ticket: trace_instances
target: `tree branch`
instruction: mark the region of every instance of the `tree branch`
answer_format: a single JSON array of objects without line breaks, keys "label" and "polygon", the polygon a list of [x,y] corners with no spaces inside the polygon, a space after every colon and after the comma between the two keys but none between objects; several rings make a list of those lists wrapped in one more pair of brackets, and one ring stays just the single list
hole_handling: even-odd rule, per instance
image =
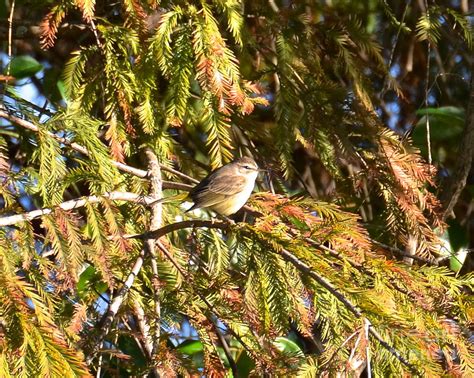
[{"label": "tree branch", "polygon": [[[328,281],[313,271],[310,267],[288,251],[284,249],[277,252],[282,256],[284,260],[292,264],[300,271],[308,275],[322,286],[338,299],[344,306],[358,318],[363,318],[362,312],[353,304],[336,288]],[[140,235],[130,236],[133,238],[142,239],[159,238],[169,233],[179,230],[194,227],[202,227],[224,229],[229,229],[232,223],[224,221],[202,220],[188,220],[167,225],[158,230],[149,232]],[[385,348],[412,372],[417,373],[416,368],[405,358],[401,354],[401,353],[385,341],[382,337],[373,327],[367,318],[370,334]]]},{"label": "tree branch", "polygon": [[[149,254],[151,262],[152,274],[152,280],[154,303],[154,310],[156,318],[153,339],[156,341],[152,343],[151,358],[152,360],[159,344],[161,316],[161,308],[159,295],[160,291],[160,286],[158,270],[157,257],[155,249],[156,240],[146,240],[145,243],[147,251]],[[151,185],[149,196],[156,198],[163,198],[161,172],[159,163],[155,153],[151,149],[147,148],[145,152],[148,162],[148,167]],[[154,202],[151,206],[151,217],[149,230],[152,231],[159,229],[162,224],[162,219],[163,205],[159,202]]]},{"label": "tree branch", "polygon": [[329,282],[325,279],[312,270],[309,266],[300,260],[290,252],[284,249],[278,252],[283,258],[286,261],[290,263],[295,266],[298,270],[307,274],[337,298],[340,302],[344,304],[346,308],[352,312],[358,318],[362,317],[361,311],[354,305],[341,293]]},{"label": "tree branch", "polygon": [[[358,318],[362,318],[362,312],[353,304],[329,282],[315,272],[308,266],[291,253],[283,249],[279,252],[285,260],[295,266],[299,270],[307,274],[337,298],[351,312]],[[400,354],[400,352],[387,343],[377,331],[373,327],[368,319],[364,318],[369,328],[369,331],[374,338],[393,355],[413,372],[417,372],[414,366]]]},{"label": "tree branch", "polygon": [[144,354],[151,360],[153,355],[153,342],[150,336],[150,326],[147,320],[142,306],[137,299],[133,299],[133,311],[135,315],[135,320],[137,324],[137,327],[142,336],[143,350]]},{"label": "tree branch", "polygon": [[[98,203],[104,198],[115,201],[124,201],[137,203],[146,205],[156,200],[153,198],[143,196],[129,192],[117,192],[113,192],[105,193],[100,196],[94,195],[77,199],[66,201],[57,206],[64,210],[71,210],[83,207],[88,203]],[[51,214],[54,210],[54,208],[44,208],[42,209],[35,210],[28,212],[4,217],[0,217],[0,227],[11,225],[25,221],[29,221],[42,216]]]},{"label": "tree branch", "polygon": [[[116,191],[105,193],[99,196],[93,195],[63,202],[57,207],[66,210],[73,210],[84,206],[88,203],[98,203],[104,198],[115,201],[121,201],[132,202],[145,205],[149,205],[156,202],[156,197],[144,196],[130,192],[121,192]],[[53,212],[54,208],[44,208],[20,214],[11,215],[11,216],[0,217],[0,227],[11,225],[25,221],[29,221],[42,216],[50,214]],[[172,183],[163,180],[163,189],[171,189],[190,190],[191,186],[184,184]]]},{"label": "tree branch", "polygon": [[[33,123],[9,113],[4,106],[0,106],[0,118],[3,118],[19,126],[37,133],[41,130],[39,127]],[[44,131],[48,136],[54,139],[78,152],[82,153],[83,155],[90,156],[89,151],[84,147],[61,136],[55,134],[49,131]],[[148,172],[111,159],[112,164],[120,170],[127,173],[143,178],[148,177]],[[185,174],[167,166],[160,164],[160,168],[192,183],[197,183],[197,180]]]},{"label": "tree branch", "polygon": [[144,240],[151,239],[158,239],[167,234],[176,231],[188,228],[197,227],[202,227],[220,229],[229,229],[231,222],[227,221],[204,220],[198,219],[191,219],[193,220],[188,220],[174,223],[166,225],[157,230],[143,233],[144,234],[126,236],[126,238],[132,238]]},{"label": "tree branch", "polygon": [[[21,127],[25,128],[34,132],[37,133],[41,130],[38,126],[31,122],[13,115],[9,113],[2,107],[0,110],[0,117],[10,121]],[[54,139],[78,152],[82,153],[83,155],[90,156],[89,151],[84,147],[80,145],[65,138],[55,134],[49,131],[45,131],[46,135]],[[131,174],[143,178],[147,177],[147,172],[127,165],[116,161],[112,160],[112,164],[120,170]]]},{"label": "tree branch", "polygon": [[444,210],[443,217],[444,221],[453,215],[453,210],[458,201],[461,194],[466,185],[468,175],[471,169],[472,163],[474,156],[474,75],[472,74],[474,67],[474,62],[471,66],[471,71],[470,92],[469,101],[467,107],[464,131],[461,140],[461,144],[457,153],[458,158],[456,167],[454,173],[446,190],[441,193],[441,200]]},{"label": "tree branch", "polygon": [[109,332],[114,319],[118,312],[126,296],[133,284],[143,265],[146,250],[142,249],[123,285],[117,294],[110,303],[106,312],[99,322],[97,326],[99,330],[99,334],[95,340],[96,340],[86,360],[89,365],[102,344],[103,341]]}]

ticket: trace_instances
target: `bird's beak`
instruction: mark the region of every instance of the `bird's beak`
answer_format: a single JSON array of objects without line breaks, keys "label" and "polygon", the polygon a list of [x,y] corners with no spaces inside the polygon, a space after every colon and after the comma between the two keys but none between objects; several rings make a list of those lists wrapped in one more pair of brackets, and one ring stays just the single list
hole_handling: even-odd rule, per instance
[{"label": "bird's beak", "polygon": [[265,169],[258,168],[257,171],[260,172],[269,172],[267,171],[269,170]]}]

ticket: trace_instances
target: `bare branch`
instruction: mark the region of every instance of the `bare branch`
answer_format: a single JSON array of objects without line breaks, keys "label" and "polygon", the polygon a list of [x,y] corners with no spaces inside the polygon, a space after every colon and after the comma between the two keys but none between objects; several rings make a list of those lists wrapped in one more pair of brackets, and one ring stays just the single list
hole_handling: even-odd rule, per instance
[{"label": "bare branch", "polygon": [[[130,192],[117,192],[113,192],[105,193],[100,196],[94,195],[77,199],[67,201],[57,206],[64,210],[71,210],[83,207],[88,203],[98,203],[104,198],[115,201],[124,201],[145,204],[150,204],[155,198],[146,197]],[[44,209],[34,210],[29,212],[3,217],[0,218],[0,226],[7,226],[26,221],[32,220],[39,217],[53,213],[54,208],[42,208]]]},{"label": "bare branch", "polygon": [[[40,128],[33,123],[26,120],[10,114],[2,107],[0,110],[0,117],[8,120],[16,124],[21,127],[28,129],[35,132],[39,132]],[[48,131],[45,131],[47,135],[63,144],[68,146],[74,150],[83,154],[87,156],[91,156],[90,155],[89,151],[84,147],[80,145],[65,138]],[[112,164],[120,170],[142,178],[147,177],[147,172],[127,165],[116,161],[112,160]]]},{"label": "bare branch", "polygon": [[[457,163],[454,173],[446,190],[441,195],[441,199],[444,209],[443,218],[447,219],[453,215],[453,210],[462,192],[466,185],[468,175],[469,175],[474,157],[474,75],[471,74],[469,102],[467,108],[464,131],[461,139],[461,143],[457,154],[458,158]],[[474,62],[471,67],[474,68]]]},{"label": "bare branch", "polygon": [[220,229],[227,229],[230,227],[231,223],[227,221],[203,220],[199,219],[191,219],[193,220],[188,220],[174,223],[166,225],[157,230],[153,231],[146,232],[142,234],[125,236],[127,238],[132,238],[144,240],[151,239],[158,239],[167,234],[179,230],[189,228],[198,227],[202,227]]},{"label": "bare branch", "polygon": [[[282,256],[284,260],[292,264],[301,272],[307,274],[332,294],[351,312],[358,318],[363,318],[362,312],[353,304],[336,288],[328,281],[319,275],[310,267],[287,250],[283,249],[277,252]],[[200,220],[188,220],[167,225],[157,230],[130,237],[140,239],[159,238],[169,233],[179,230],[194,227],[202,227],[224,229],[230,229],[231,223],[226,221]],[[413,372],[417,372],[416,368],[405,358],[401,354],[401,353],[385,341],[382,337],[373,327],[367,318],[370,334],[385,348],[402,363],[406,366]]]},{"label": "bare branch", "polygon": [[[41,130],[38,126],[31,122],[11,114],[2,106],[0,109],[0,117],[10,121],[21,127],[25,128],[37,133]],[[90,157],[89,151],[84,147],[65,138],[48,131],[45,132],[50,137],[71,148],[76,151]],[[143,178],[148,177],[148,172],[116,161],[112,159],[112,164],[120,170],[127,173]],[[181,172],[162,164],[160,164],[160,168],[192,183],[197,183],[197,180]]]},{"label": "bare branch", "polygon": [[[88,203],[96,203],[100,202],[102,198],[106,198],[110,200],[132,202],[145,205],[149,205],[156,202],[156,197],[144,196],[135,193],[114,191],[114,192],[105,193],[99,196],[94,195],[72,200],[66,201],[59,205],[57,207],[66,210],[71,210],[83,207]],[[0,217],[0,227],[11,225],[22,222],[31,220],[52,213],[53,208],[44,208],[20,214],[11,215],[11,216]],[[163,181],[163,189],[176,189],[189,191],[192,187],[185,184]]]},{"label": "bare branch", "polygon": [[110,303],[106,312],[98,324],[99,334],[97,337],[93,347],[87,359],[88,364],[91,362],[98,350],[99,346],[101,346],[104,339],[109,332],[114,319],[116,316],[126,296],[134,282],[143,265],[145,254],[144,248],[138,256],[128,276],[120,290]]},{"label": "bare branch", "polygon": [[[8,19],[8,54],[9,62],[11,62],[12,56],[12,35],[13,23],[13,19],[15,8],[15,0],[13,0],[11,3],[10,15]],[[7,71],[6,76],[10,76],[10,63],[7,68]]]},{"label": "bare branch", "polygon": [[369,333],[371,326],[371,324],[365,317],[364,322],[364,327],[365,339],[367,340],[366,347],[366,360],[367,378],[371,378],[372,376],[371,361],[370,350]]},{"label": "bare branch", "polygon": [[[157,350],[157,346],[159,345],[160,329],[161,315],[161,307],[159,294],[160,292],[160,286],[157,259],[155,248],[156,240],[146,240],[145,242],[146,248],[151,260],[152,275],[152,283],[154,294],[154,310],[156,318],[155,322],[156,326],[154,330],[154,343],[152,343],[152,348],[150,352],[150,356],[152,359]],[[147,148],[145,152],[147,158],[151,184],[149,196],[156,198],[163,198],[161,171],[159,163],[155,153],[151,149]],[[149,231],[153,231],[159,229],[162,224],[162,219],[163,205],[159,202],[154,202],[151,206],[151,212],[152,212]]]},{"label": "bare branch", "polygon": [[137,326],[137,327],[143,338],[142,342],[143,342],[144,353],[148,358],[152,359],[153,343],[152,339],[150,335],[150,327],[146,319],[145,314],[143,308],[139,302],[135,299],[133,302],[133,312],[134,310]]}]

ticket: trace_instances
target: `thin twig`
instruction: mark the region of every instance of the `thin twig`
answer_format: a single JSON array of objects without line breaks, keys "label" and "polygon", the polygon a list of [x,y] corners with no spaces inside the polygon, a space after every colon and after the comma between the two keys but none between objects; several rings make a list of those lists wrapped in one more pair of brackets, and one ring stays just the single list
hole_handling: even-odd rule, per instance
[{"label": "thin twig", "polygon": [[166,225],[157,230],[153,231],[146,232],[138,235],[133,235],[125,236],[125,238],[132,238],[144,240],[151,239],[158,239],[167,234],[176,231],[188,228],[198,227],[202,227],[220,229],[228,229],[231,223],[227,221],[204,220],[198,219],[193,219],[191,220],[187,220]]},{"label": "thin twig", "polygon": [[429,79],[430,61],[431,44],[428,40],[427,55],[427,65],[426,69],[427,71],[426,75],[425,92],[425,105],[426,115],[425,113],[426,121],[426,127],[427,133],[426,137],[427,141],[428,159],[428,163],[431,167],[432,162],[431,139],[430,120],[428,108],[429,106],[428,97],[429,89]]},{"label": "thin twig", "polygon": [[[11,63],[12,55],[12,39],[13,19],[15,7],[15,0],[12,0],[11,5],[10,14],[8,20],[8,54],[9,62]],[[10,76],[10,68],[11,64],[10,63],[7,69],[6,76]]]},{"label": "thin twig", "polygon": [[8,97],[16,102],[20,105],[20,109],[22,107],[28,107],[36,111],[41,114],[43,114],[49,117],[50,117],[54,116],[54,112],[46,108],[42,107],[27,100],[23,98],[20,98],[15,96],[10,93],[6,93],[5,96]]},{"label": "thin twig", "polygon": [[[425,89],[425,97],[424,102],[426,113],[425,115],[426,119],[426,125],[427,135],[426,135],[428,155],[428,161],[430,167],[432,163],[431,140],[430,123],[430,119],[428,110],[429,102],[428,97],[429,91],[430,65],[431,43],[428,37],[427,44],[426,72]],[[425,11],[427,19],[430,17],[428,1],[425,0]]]},{"label": "thin twig", "polygon": [[350,365],[353,370],[360,369],[361,365],[356,365],[357,362],[363,362],[358,359],[356,360],[355,356],[356,356],[357,349],[359,345],[362,338],[362,336],[361,332],[358,332],[358,336],[355,342],[348,359]]},{"label": "thin twig", "polygon": [[367,378],[371,378],[372,377],[371,366],[370,347],[369,332],[371,325],[371,324],[365,317],[364,322],[364,332],[366,340],[366,364]]},{"label": "thin twig", "polygon": [[[403,27],[405,23],[405,19],[410,5],[412,0],[406,2],[404,11],[402,17],[400,22],[399,20],[399,25],[395,39],[395,41],[393,42],[389,60],[387,64],[388,69],[387,75],[384,81],[384,85],[379,97],[382,101],[388,89],[388,85],[390,73],[390,69],[392,65],[395,51],[398,44],[399,38]],[[384,3],[387,8],[390,8],[386,0],[384,0]]]},{"label": "thin twig", "polygon": [[98,34],[97,28],[93,19],[91,18],[89,21],[98,46],[101,51],[103,50],[103,47]]},{"label": "thin twig", "polygon": [[[9,113],[3,106],[0,106],[0,118],[3,118],[19,126],[30,130],[36,133],[40,132],[40,128],[33,123]],[[48,131],[42,131],[48,136],[71,148],[76,151],[90,157],[89,151],[84,147],[65,138]],[[120,170],[138,177],[144,178],[148,177],[148,172],[114,160],[110,163]],[[160,163],[160,168],[185,180],[192,183],[197,183],[197,180],[181,172]]]},{"label": "thin twig", "polygon": [[[8,120],[24,128],[28,129],[37,133],[40,132],[40,128],[33,123],[26,120],[10,114],[2,108],[0,108],[0,117]],[[84,147],[80,145],[65,138],[55,134],[49,131],[43,131],[45,134],[54,139],[78,152],[90,157],[89,151]],[[120,170],[134,175],[143,178],[147,177],[147,172],[127,165],[116,161],[112,160],[112,165],[116,166]]]},{"label": "thin twig", "polygon": [[434,260],[428,259],[415,255],[413,255],[402,250],[398,248],[391,246],[385,244],[380,242],[373,239],[370,239],[371,243],[389,251],[390,252],[401,257],[408,257],[410,258],[426,264],[429,265],[436,266],[439,264]]},{"label": "thin twig", "polygon": [[349,336],[346,339],[332,354],[331,357],[326,360],[320,365],[320,369],[322,370],[322,367],[330,363],[331,361],[342,348],[354,337],[359,333],[359,330],[357,330],[354,332]]},{"label": "thin twig", "polygon": [[225,338],[220,331],[217,324],[213,321],[211,320],[213,324],[215,331],[220,343],[227,358],[231,369],[232,371],[232,376],[234,377],[238,377],[238,370],[237,365],[232,355],[232,353],[227,342]]},{"label": "thin twig", "polygon": [[8,62],[7,69],[5,75],[0,75],[1,81],[5,81],[5,85],[0,93],[4,96],[7,92],[7,86],[9,82],[14,80],[15,78],[10,75],[12,56],[12,39],[13,19],[15,7],[15,0],[12,0],[8,22]]},{"label": "thin twig", "polygon": [[[466,185],[467,181],[474,157],[474,75],[471,75],[469,101],[467,107],[465,122],[463,133],[459,148],[457,152],[457,160],[453,175],[452,175],[446,188],[441,194],[441,200],[444,208],[443,219],[445,220],[453,215],[453,210],[458,201],[460,196]],[[474,60],[471,66],[471,73],[474,72]]]}]

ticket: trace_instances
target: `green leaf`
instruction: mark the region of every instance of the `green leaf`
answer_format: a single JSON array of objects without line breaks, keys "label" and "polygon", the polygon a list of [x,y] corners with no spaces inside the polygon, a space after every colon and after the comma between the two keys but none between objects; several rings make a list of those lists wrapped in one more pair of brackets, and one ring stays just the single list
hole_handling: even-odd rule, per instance
[{"label": "green leaf", "polygon": [[422,115],[423,117],[418,121],[412,137],[415,144],[418,145],[425,143],[426,137],[426,117],[429,116],[431,141],[443,141],[447,139],[459,137],[463,129],[465,120],[465,114],[463,109],[458,107],[446,106],[447,107],[433,108],[428,108],[417,111],[417,115]]},{"label": "green leaf", "polygon": [[466,259],[468,253],[468,249],[466,248],[462,248],[453,253],[449,261],[451,271],[452,270],[455,272],[459,272],[461,269]]},{"label": "green leaf", "polygon": [[251,371],[255,368],[255,362],[249,357],[248,353],[244,350],[243,350],[238,354],[238,358],[236,360],[237,369],[238,373],[238,377],[247,377],[249,376]]},{"label": "green leaf", "polygon": [[469,237],[466,229],[456,220],[450,220],[448,223],[449,226],[447,231],[452,250],[452,254],[449,261],[451,270],[455,272],[460,271],[462,267],[467,256],[467,249],[469,242]]},{"label": "green leaf", "polygon": [[453,250],[457,251],[468,246],[469,242],[468,231],[455,219],[448,221],[448,230],[449,240]]},{"label": "green leaf", "polygon": [[30,56],[19,56],[12,59],[9,65],[9,74],[17,79],[21,79],[33,76],[34,75],[43,69],[43,65],[38,62],[37,60]]},{"label": "green leaf", "polygon": [[294,356],[299,357],[304,357],[304,354],[300,348],[296,343],[289,339],[285,337],[277,337],[273,343],[277,348],[280,352]]},{"label": "green leaf", "polygon": [[91,288],[95,288],[98,293],[103,293],[107,289],[107,285],[101,280],[101,276],[93,266],[89,266],[81,273],[77,285],[77,291],[79,296],[82,297],[85,295],[87,295]]},{"label": "green leaf", "polygon": [[447,143],[457,143],[457,140],[461,134],[464,127],[465,114],[464,109],[452,106],[446,106],[438,108],[430,108],[422,109],[416,112],[417,115],[422,116],[416,125],[415,129],[412,136],[413,144],[423,151],[426,151],[426,129],[427,117],[429,117],[430,131],[430,138],[432,143],[438,145],[446,146]]},{"label": "green leaf", "polygon": [[199,340],[186,340],[179,345],[175,348],[181,353],[190,356],[192,361],[193,365],[200,368],[204,367],[204,347],[203,343]]},{"label": "green leaf", "polygon": [[56,84],[58,90],[61,96],[64,101],[67,101],[67,88],[66,90],[65,82],[62,80],[58,80]]},{"label": "green leaf", "polygon": [[[44,93],[47,98],[53,103],[57,103],[62,100],[65,99],[64,95],[65,89],[64,84],[60,78],[62,73],[60,69],[54,68],[47,68],[42,72],[44,73],[43,82]],[[62,89],[61,91],[60,82],[62,82]]]},{"label": "green leaf", "polygon": [[300,230],[309,231],[310,229],[308,225],[302,220],[297,218],[297,217],[287,215],[286,217],[294,226]]},{"label": "green leaf", "polygon": [[192,355],[203,352],[203,346],[200,340],[186,340],[177,346],[176,349],[183,354]]}]

